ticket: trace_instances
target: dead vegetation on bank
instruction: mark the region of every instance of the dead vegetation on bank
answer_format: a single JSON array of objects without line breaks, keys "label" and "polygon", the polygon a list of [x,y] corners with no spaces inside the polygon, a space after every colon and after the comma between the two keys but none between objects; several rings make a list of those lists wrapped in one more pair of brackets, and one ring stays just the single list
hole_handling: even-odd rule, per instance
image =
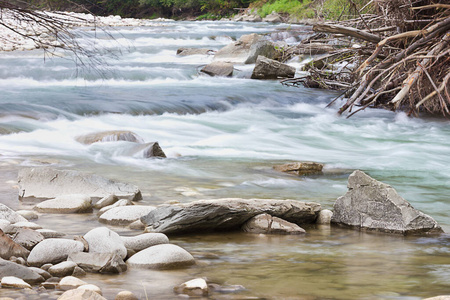
[{"label": "dead vegetation on bank", "polygon": [[[348,117],[368,107],[379,107],[395,110],[405,110],[411,115],[416,115],[421,111],[450,116],[450,5],[428,0],[409,1],[405,0],[371,0],[368,5],[373,5],[375,14],[359,14],[355,19],[317,24],[312,29],[317,33],[312,37],[303,41],[301,47],[318,41],[334,44],[334,50],[314,60],[304,68],[309,74],[303,77],[284,80],[285,85],[313,87],[342,90],[342,95],[348,99],[339,110],[339,114],[347,113]],[[296,47],[285,50],[285,60],[296,53]]]}]

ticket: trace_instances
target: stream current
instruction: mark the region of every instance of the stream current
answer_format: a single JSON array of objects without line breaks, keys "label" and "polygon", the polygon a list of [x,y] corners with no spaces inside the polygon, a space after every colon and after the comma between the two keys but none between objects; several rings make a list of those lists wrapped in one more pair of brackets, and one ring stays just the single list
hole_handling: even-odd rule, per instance
[{"label": "stream current", "polygon": [[[335,115],[338,107],[324,108],[337,94],[331,91],[284,87],[277,81],[261,81],[248,79],[253,66],[237,66],[233,78],[215,78],[198,75],[199,68],[213,60],[211,56],[175,56],[179,47],[207,48],[217,50],[244,34],[259,33],[276,38],[287,25],[222,22],[171,22],[156,23],[154,27],[116,28],[110,32],[115,40],[99,32],[95,41],[86,35],[80,43],[94,44],[120,54],[117,59],[105,57],[108,64],[105,78],[92,71],[80,78],[74,62],[69,57],[45,59],[42,51],[10,52],[0,56],[0,201],[15,209],[31,208],[31,203],[19,203],[15,187],[17,172],[22,167],[41,166],[85,171],[137,185],[143,193],[143,204],[156,205],[171,200],[183,202],[227,197],[285,199],[316,202],[331,210],[335,199],[346,192],[347,179],[352,170],[361,169],[376,179],[391,185],[416,208],[436,219],[446,232],[450,232],[450,123],[447,119],[430,118],[414,119],[400,113],[368,109],[348,119]],[[173,286],[199,276],[224,285],[243,285],[246,289],[241,295],[278,299],[392,299],[413,300],[450,293],[450,237],[447,233],[437,237],[408,237],[369,233],[325,226],[308,226],[306,236],[271,236],[236,233],[224,234],[202,234],[170,238],[171,242],[184,247],[197,258],[197,265],[187,269],[172,271],[129,270],[122,275],[112,276],[88,274],[83,280],[101,287],[106,298],[111,299],[122,289],[130,290],[143,299],[173,299]],[[75,141],[75,136],[104,130],[131,130],[148,142],[158,141],[168,159],[147,159],[126,155],[129,142],[114,142],[83,145]],[[42,226],[74,235],[81,235],[101,225],[94,214],[66,215],[44,214],[35,222]],[[274,172],[272,165],[304,160],[326,163],[324,175],[305,178]],[[0,288],[0,296],[27,297],[20,292]],[[141,232],[111,227],[122,235],[135,235]],[[300,61],[291,61],[291,65],[299,67]],[[299,24],[291,29],[303,29]],[[290,38],[293,43],[298,35]]]}]

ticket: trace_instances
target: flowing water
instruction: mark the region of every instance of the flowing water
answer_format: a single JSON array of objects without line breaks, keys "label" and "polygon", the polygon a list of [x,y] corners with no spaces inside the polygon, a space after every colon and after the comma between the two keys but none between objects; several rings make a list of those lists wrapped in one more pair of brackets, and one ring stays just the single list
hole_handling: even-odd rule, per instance
[{"label": "flowing water", "polygon": [[[98,66],[105,76],[93,72],[77,77],[80,71],[68,57],[45,59],[41,51],[1,53],[0,58],[0,200],[15,209],[31,207],[29,203],[19,203],[14,187],[17,170],[23,167],[44,165],[64,169],[76,169],[135,184],[143,191],[143,204],[156,205],[173,199],[183,202],[224,197],[294,199],[319,202],[324,208],[332,208],[335,199],[346,192],[347,177],[353,169],[361,169],[377,179],[390,184],[415,207],[434,217],[446,231],[450,232],[450,155],[450,124],[448,120],[435,118],[412,119],[403,114],[379,110],[366,110],[349,119],[336,116],[337,107],[325,108],[326,104],[336,96],[335,92],[311,89],[283,87],[278,81],[260,81],[248,79],[253,66],[237,66],[233,78],[214,78],[198,75],[199,68],[213,59],[209,56],[176,57],[176,50],[181,47],[199,47],[217,50],[244,34],[256,32],[274,37],[280,36],[279,29],[287,25],[278,25],[223,22],[164,22],[151,27],[114,29],[111,33],[115,39],[99,33],[97,41],[85,36],[80,42],[89,45],[94,43],[119,55],[117,59],[104,56],[108,65]],[[99,285],[110,300],[120,289],[129,289],[144,299],[172,299],[172,287],[195,277],[205,277],[220,284],[243,285],[247,290],[240,294],[274,299],[416,299],[450,293],[450,237],[446,234],[436,237],[406,237],[367,233],[326,226],[309,226],[307,236],[265,236],[233,233],[172,237],[170,241],[187,249],[197,258],[198,264],[188,269],[173,271],[130,270],[119,276],[89,275],[84,280]],[[168,159],[146,159],[126,155],[131,143],[117,142],[82,145],[75,141],[75,136],[103,130],[131,130],[148,142],[159,141]],[[70,235],[81,235],[100,225],[94,214],[64,215],[41,215],[36,222],[46,228],[62,231]],[[326,164],[324,175],[306,178],[277,173],[271,167],[276,164],[300,160],[318,161]],[[31,295],[3,289],[0,294],[26,298]],[[133,235],[139,232],[115,227],[120,234]],[[301,31],[299,24],[290,28]],[[299,61],[292,61],[292,65],[299,67]],[[40,291],[37,297],[48,297]]]}]

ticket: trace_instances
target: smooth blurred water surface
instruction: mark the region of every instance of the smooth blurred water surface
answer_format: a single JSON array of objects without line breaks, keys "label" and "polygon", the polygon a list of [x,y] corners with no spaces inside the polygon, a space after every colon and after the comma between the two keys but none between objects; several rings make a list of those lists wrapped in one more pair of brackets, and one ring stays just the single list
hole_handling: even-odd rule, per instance
[{"label": "smooth blurred water surface", "polygon": [[[83,170],[138,185],[144,193],[144,204],[158,204],[171,200],[187,202],[197,199],[229,197],[291,199],[315,201],[331,209],[335,199],[346,192],[347,177],[353,169],[361,169],[377,179],[391,185],[415,207],[432,216],[449,232],[450,228],[449,172],[450,124],[446,119],[433,118],[413,119],[404,114],[378,110],[367,110],[347,119],[336,115],[337,107],[324,108],[338,94],[330,91],[284,87],[277,81],[260,81],[248,79],[252,66],[236,66],[234,78],[215,78],[199,75],[197,70],[213,60],[211,56],[175,56],[179,47],[199,47],[217,50],[243,35],[254,32],[274,37],[282,25],[223,22],[167,22],[153,27],[112,29],[113,40],[99,33],[99,40],[90,40],[85,36],[81,42],[90,45],[94,42],[118,55],[117,60],[104,55],[107,65],[98,66],[105,76],[92,72],[79,77],[80,71],[68,57],[45,60],[41,51],[0,53],[0,163],[1,173],[0,201],[16,208],[28,208],[31,204],[18,202],[14,196],[15,173],[21,167],[46,165],[59,168]],[[207,277],[220,283],[241,284],[248,288],[245,294],[276,299],[413,299],[450,293],[450,246],[448,234],[437,238],[403,237],[363,233],[335,228],[311,227],[306,237],[277,237],[237,234],[188,236],[171,240],[192,252],[213,252],[219,259],[201,259],[196,267],[178,271],[130,271],[120,276],[88,275],[87,279],[108,290],[107,296],[112,299],[119,288],[130,288],[144,297],[144,290],[158,299],[171,299],[173,286],[196,277]],[[148,142],[158,141],[169,158],[163,160],[134,157],[125,154],[131,145],[126,142],[100,143],[86,146],[76,142],[75,136],[103,130],[132,130]],[[82,234],[100,225],[93,214],[75,216],[42,215],[37,222],[47,228],[64,231],[71,235]],[[326,163],[325,175],[306,178],[277,173],[271,167],[276,164],[300,160],[310,160]],[[138,233],[115,227],[118,232],[129,235]],[[303,30],[299,24],[291,29]]]}]

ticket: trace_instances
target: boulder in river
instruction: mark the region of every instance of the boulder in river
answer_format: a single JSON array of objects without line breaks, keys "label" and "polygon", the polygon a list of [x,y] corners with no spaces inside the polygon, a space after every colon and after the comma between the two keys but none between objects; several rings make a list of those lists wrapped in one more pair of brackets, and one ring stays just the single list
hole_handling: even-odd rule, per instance
[{"label": "boulder in river", "polygon": [[219,61],[215,61],[207,65],[201,69],[201,72],[209,75],[212,76],[227,77],[231,77],[234,69],[233,64],[226,62]]},{"label": "boulder in river", "polygon": [[162,244],[160,245],[152,246],[137,253],[132,256],[127,260],[127,264],[133,267],[155,269],[168,269],[181,268],[195,264],[195,260],[193,256],[188,252],[184,249],[178,246],[171,244]]},{"label": "boulder in river", "polygon": [[180,294],[186,295],[194,297],[200,297],[204,296],[204,297],[208,296],[209,290],[208,285],[205,279],[201,278],[196,278],[183,283],[180,285],[175,287],[174,290],[175,293]]},{"label": "boulder in river", "polygon": [[75,262],[71,261],[65,261],[60,263],[59,263],[49,268],[48,271],[52,276],[57,277],[62,277],[67,276],[72,274],[74,270],[77,265]]},{"label": "boulder in river", "polygon": [[4,259],[9,260],[12,256],[19,257],[27,258],[30,252],[30,251],[14,241],[0,229],[0,257]]},{"label": "boulder in river", "polygon": [[74,252],[81,252],[84,250],[84,246],[82,242],[66,239],[45,239],[34,247],[28,257],[28,261],[29,265],[39,267],[47,263],[51,263],[53,264],[61,262],[67,259],[68,255]]},{"label": "boulder in river", "polygon": [[43,213],[58,213],[62,214],[69,213],[83,213],[92,211],[92,206],[91,199],[88,195],[78,194],[74,194],[70,195],[63,195],[59,196],[54,199],[44,201],[36,205],[34,208],[36,210]]},{"label": "boulder in river", "polygon": [[255,216],[242,225],[242,229],[244,232],[262,234],[304,234],[307,232],[298,225],[270,215],[266,213]]},{"label": "boulder in river", "polygon": [[301,162],[288,163],[286,164],[280,165],[276,165],[273,167],[275,171],[284,172],[291,174],[300,175],[298,176],[304,175],[321,174],[323,169],[324,165],[316,162],[303,161]]},{"label": "boulder in river", "polygon": [[288,65],[268,58],[260,55],[257,58],[255,67],[251,76],[252,79],[267,79],[288,78],[294,78],[296,70],[294,67]]},{"label": "boulder in river", "polygon": [[213,55],[215,51],[210,49],[202,48],[183,48],[185,47],[177,49],[177,55],[181,56],[200,55]]},{"label": "boulder in river", "polygon": [[147,230],[152,232],[171,233],[179,233],[212,231],[237,230],[249,219],[259,214],[266,213],[296,224],[314,223],[321,209],[320,204],[309,202],[307,203],[293,200],[250,199],[224,198],[226,199],[208,200],[200,200],[184,204],[162,205],[158,207],[147,215],[141,218],[141,221],[149,226]]},{"label": "boulder in river", "polygon": [[111,194],[111,195],[106,196],[101,199],[95,203],[94,208],[99,209],[100,209],[107,206],[111,205],[117,202],[120,199],[115,195]]},{"label": "boulder in river", "polygon": [[76,140],[81,143],[89,145],[98,142],[104,142],[121,141],[125,141],[137,143],[144,143],[143,139],[135,133],[130,131],[105,131],[101,132],[97,132],[76,137]]},{"label": "boulder in river", "polygon": [[14,241],[22,246],[27,249],[30,250],[37,244],[45,239],[45,237],[40,233],[34,230],[27,228],[22,228],[17,231],[13,237]]},{"label": "boulder in river", "polygon": [[105,212],[99,217],[99,221],[105,223],[112,225],[128,225],[139,219],[143,216],[147,215],[151,211],[157,208],[153,206],[131,205],[127,206],[121,206],[109,209]]},{"label": "boulder in river", "polygon": [[14,276],[22,279],[26,282],[32,284],[43,282],[44,278],[40,275],[29,268],[25,266],[9,261],[0,258],[0,278],[7,276]]},{"label": "boulder in river", "polygon": [[1,278],[1,287],[3,288],[7,288],[26,289],[31,289],[31,286],[23,280],[14,276],[6,276]]},{"label": "boulder in river", "polygon": [[142,200],[142,194],[136,186],[125,183],[118,182],[93,174],[88,174],[76,171],[66,170],[60,170],[44,167],[42,168],[25,168],[20,170],[18,175],[19,191],[19,196],[23,198],[31,197],[48,199],[63,195],[76,194],[84,194],[96,198],[102,198],[108,195],[113,194],[120,198],[124,198],[132,200]]},{"label": "boulder in river", "polygon": [[272,12],[272,13],[268,15],[261,20],[264,22],[279,23],[283,22],[282,18],[278,13],[274,12]]},{"label": "boulder in river", "polygon": [[127,255],[127,251],[121,238],[117,233],[113,231],[106,227],[98,227],[87,232],[83,237],[88,242],[89,246],[89,252],[98,253],[106,253],[117,254],[120,258],[124,259]]},{"label": "boulder in river", "polygon": [[357,170],[350,175],[348,181],[348,192],[343,196],[337,199],[334,205],[334,211],[331,219],[332,223],[340,224],[369,230],[373,230],[391,233],[412,234],[435,233],[443,232],[441,228],[433,218],[417,210],[397,193],[390,185],[377,181],[361,171]]},{"label": "boulder in river", "polygon": [[[66,276],[59,281],[59,288],[62,290],[69,290],[78,288],[78,287],[86,284],[88,283],[84,281],[73,276]],[[85,298],[88,299],[92,299],[90,298]]]},{"label": "boulder in river", "polygon": [[128,236],[121,237],[124,244],[127,249],[131,249],[137,252],[138,252],[149,247],[160,244],[166,244],[170,243],[168,238],[165,234],[159,233],[146,233],[135,236],[128,237]]},{"label": "boulder in river", "polygon": [[143,158],[149,158],[153,157],[162,158],[166,158],[166,156],[164,152],[161,148],[158,142],[152,142],[150,143],[138,144],[132,147],[127,153],[128,155]]},{"label": "boulder in river", "polygon": [[105,298],[95,291],[88,289],[81,289],[75,288],[67,291],[62,294],[58,299],[59,300],[87,300],[85,299],[94,300],[106,300],[106,298]]},{"label": "boulder in river", "polygon": [[114,253],[94,253],[78,252],[76,253],[72,253],[68,258],[69,261],[73,261],[75,263],[85,271],[95,273],[97,272],[102,273],[114,273],[116,274],[124,272],[127,270],[127,266],[123,260],[120,256]]},{"label": "boulder in river", "polygon": [[271,42],[266,40],[262,36],[252,33],[254,34],[244,35],[237,41],[228,45],[216,52],[214,59],[216,61],[221,61],[233,63],[246,64],[250,64],[255,63],[258,56],[261,55],[270,58],[274,58],[276,54],[275,46]]}]

